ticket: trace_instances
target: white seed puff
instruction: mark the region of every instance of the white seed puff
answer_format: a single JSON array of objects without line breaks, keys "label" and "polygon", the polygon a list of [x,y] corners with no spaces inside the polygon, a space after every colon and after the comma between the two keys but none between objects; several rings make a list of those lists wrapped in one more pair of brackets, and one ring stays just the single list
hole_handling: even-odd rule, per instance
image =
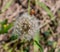
[{"label": "white seed puff", "polygon": [[31,16],[27,13],[22,14],[20,17],[18,17],[14,23],[14,26],[13,33],[19,35],[20,38],[23,39],[29,40],[33,38],[34,37],[36,32],[38,32],[36,31],[40,29],[38,29],[39,25],[39,20],[37,19],[35,18],[37,17]]}]

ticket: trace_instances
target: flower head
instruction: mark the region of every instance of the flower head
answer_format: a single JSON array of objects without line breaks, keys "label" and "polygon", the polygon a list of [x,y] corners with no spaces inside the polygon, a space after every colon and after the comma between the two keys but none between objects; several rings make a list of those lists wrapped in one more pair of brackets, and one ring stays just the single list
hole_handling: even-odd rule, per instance
[{"label": "flower head", "polygon": [[31,16],[27,13],[23,13],[25,14],[21,14],[23,15],[21,16],[17,19],[16,20],[14,23],[14,28],[13,33],[20,35],[18,36],[22,38],[20,39],[24,39],[29,40],[35,36],[35,32],[38,30],[39,24],[39,20],[34,17],[35,16]]}]

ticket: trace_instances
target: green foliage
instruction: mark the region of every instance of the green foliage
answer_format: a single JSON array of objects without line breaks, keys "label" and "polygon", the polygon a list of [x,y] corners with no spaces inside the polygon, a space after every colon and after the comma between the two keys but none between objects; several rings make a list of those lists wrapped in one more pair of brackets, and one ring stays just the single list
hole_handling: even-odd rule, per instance
[{"label": "green foliage", "polygon": [[47,45],[50,46],[54,45],[53,44],[53,41],[47,41]]},{"label": "green foliage", "polygon": [[8,20],[6,18],[4,21],[0,22],[1,27],[0,28],[0,34],[8,33],[8,30],[14,25],[12,23],[8,24]]},{"label": "green foliage", "polygon": [[8,50],[8,52],[12,52],[12,48]]},{"label": "green foliage", "polygon": [[50,46],[55,49],[57,45],[57,42],[53,41],[47,41],[47,43],[45,43],[49,46]]},{"label": "green foliage", "polygon": [[36,52],[39,48],[40,52],[43,52],[43,48],[41,44],[39,42],[40,39],[39,34],[39,30],[36,34],[36,36],[34,38],[34,52]]},{"label": "green foliage", "polygon": [[51,48],[51,49],[47,51],[49,52],[55,52],[55,49]]},{"label": "green foliage", "polygon": [[50,31],[45,31],[44,33],[45,37],[49,37],[50,35]]},{"label": "green foliage", "polygon": [[15,40],[18,38],[18,35],[14,34],[12,34],[11,38],[10,36],[10,41]]},{"label": "green foliage", "polygon": [[60,52],[60,49],[57,51]]},{"label": "green foliage", "polygon": [[[39,52],[44,52],[43,49],[42,45],[36,41],[34,42],[36,43],[35,46],[37,45],[36,50],[37,48],[41,51]],[[35,52],[36,52],[36,51],[35,50]]]},{"label": "green foliage", "polygon": [[7,24],[8,20],[9,19],[5,19],[5,20],[1,22],[1,25],[3,25]]}]

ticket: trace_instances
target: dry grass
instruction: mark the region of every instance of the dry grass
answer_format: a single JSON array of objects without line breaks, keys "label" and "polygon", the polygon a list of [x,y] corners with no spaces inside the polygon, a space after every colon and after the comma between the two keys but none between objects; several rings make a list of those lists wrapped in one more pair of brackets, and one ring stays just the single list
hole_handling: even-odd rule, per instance
[{"label": "dry grass", "polygon": [[[40,28],[39,26],[40,30],[40,44],[42,45],[44,52],[50,52],[48,51],[53,52],[58,52],[58,51],[60,48],[60,0],[37,0],[39,1],[35,0],[30,0],[30,2],[29,4],[27,0],[12,0],[14,1],[8,0],[0,0],[0,22],[6,20],[4,19],[8,19],[8,22],[7,23],[9,24],[15,21],[17,17],[22,15],[23,13],[28,12],[29,12],[30,15],[34,15],[40,22]],[[11,28],[8,32],[9,33],[1,34],[0,32],[0,42],[1,46],[0,45],[1,49],[0,47],[0,52],[4,52],[4,50],[2,49],[4,49],[6,50],[6,51],[7,52],[7,50],[8,50],[11,52],[13,52],[10,50],[12,50],[11,47],[12,48],[10,44],[12,41],[9,40],[10,36],[11,38],[11,33],[13,30],[11,32]],[[19,45],[19,43],[21,44],[19,41],[18,43],[19,39],[18,41],[17,39],[17,44],[16,41],[13,41],[14,44],[13,45],[14,50],[13,51],[16,52],[14,51],[18,52],[21,51],[19,52],[23,52],[15,47],[19,47],[16,45]],[[32,47],[31,42],[29,42],[28,45],[30,45],[30,52],[33,52],[35,50],[33,49],[32,51],[33,45]],[[8,46],[7,45],[6,47],[4,48],[1,47],[5,47],[3,45],[4,44],[8,44],[9,43],[10,48]],[[20,47],[25,47],[23,46],[27,47],[27,45],[25,46],[26,43],[25,43]],[[5,48],[6,48],[7,47],[9,48],[10,49],[6,49]],[[0,25],[1,27],[1,23]],[[39,52],[38,50],[37,52]]]}]

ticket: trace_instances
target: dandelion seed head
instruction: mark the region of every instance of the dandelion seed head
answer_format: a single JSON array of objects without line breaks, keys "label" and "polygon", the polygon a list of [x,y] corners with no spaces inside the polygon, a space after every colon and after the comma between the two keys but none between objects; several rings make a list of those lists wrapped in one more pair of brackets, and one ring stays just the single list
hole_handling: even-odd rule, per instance
[{"label": "dandelion seed head", "polygon": [[20,35],[18,36],[22,38],[20,39],[24,39],[28,40],[32,39],[35,35],[36,31],[40,29],[38,29],[39,25],[38,22],[39,24],[39,20],[37,19],[35,18],[37,17],[31,16],[27,13],[23,13],[25,14],[22,14],[22,16],[18,17],[14,23],[14,28],[13,33]]}]

